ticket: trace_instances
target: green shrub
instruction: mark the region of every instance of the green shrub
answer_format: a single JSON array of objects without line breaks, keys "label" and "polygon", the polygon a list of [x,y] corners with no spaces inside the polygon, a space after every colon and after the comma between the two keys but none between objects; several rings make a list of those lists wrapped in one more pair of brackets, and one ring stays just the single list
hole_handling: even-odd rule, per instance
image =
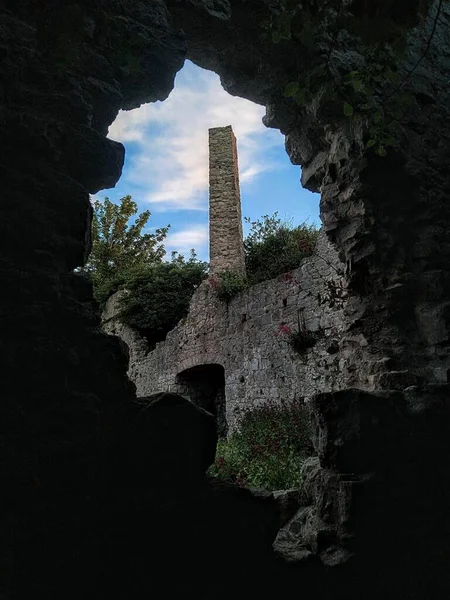
[{"label": "green shrub", "polygon": [[238,294],[246,289],[247,285],[247,281],[245,277],[239,273],[232,271],[226,271],[217,276],[210,277],[211,286],[215,289],[220,300],[228,302]]},{"label": "green shrub", "polygon": [[251,230],[244,240],[246,277],[234,271],[226,271],[218,276],[210,276],[210,283],[221,300],[228,302],[249,286],[274,278],[299,266],[304,258],[313,254],[319,232],[315,226],[308,226],[304,224],[294,227],[278,218],[278,213],[276,212],[271,216],[265,215],[260,219],[252,222],[246,217],[245,222],[251,223]]},{"label": "green shrub", "polygon": [[120,321],[136,330],[146,337],[151,349],[156,343],[164,340],[168,332],[172,330],[182,318],[187,316],[190,300],[195,290],[206,276],[207,264],[197,260],[193,252],[188,262],[181,256],[174,253],[171,261],[152,265],[133,272],[123,286],[130,292],[121,301],[121,308]]},{"label": "green shrub", "polygon": [[251,411],[244,411],[240,421],[239,430],[228,438],[220,440],[217,448],[215,464],[211,467],[209,473],[217,478],[245,486],[264,488],[270,490],[296,488],[301,486],[302,477],[301,470],[303,462],[311,453],[311,431],[308,409],[300,402],[290,404],[284,403],[280,405],[273,402],[268,403]]},{"label": "green shrub", "polygon": [[272,216],[264,215],[261,220],[251,222],[248,218],[244,219],[253,226],[244,241],[247,278],[250,285],[274,278],[281,274],[298,267],[304,258],[313,254],[319,231],[315,226],[309,226],[304,223],[296,227],[292,227],[288,222],[283,222],[276,211]]}]

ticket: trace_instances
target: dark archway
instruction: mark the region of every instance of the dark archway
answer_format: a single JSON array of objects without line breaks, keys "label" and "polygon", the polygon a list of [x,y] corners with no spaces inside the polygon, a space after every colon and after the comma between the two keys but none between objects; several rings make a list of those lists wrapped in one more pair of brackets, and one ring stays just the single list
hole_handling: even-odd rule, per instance
[{"label": "dark archway", "polygon": [[224,367],[219,364],[203,364],[185,370],[177,375],[177,382],[183,389],[183,393],[196,405],[210,412],[216,417],[219,435],[224,437],[227,433],[226,410],[225,385],[225,376]]}]

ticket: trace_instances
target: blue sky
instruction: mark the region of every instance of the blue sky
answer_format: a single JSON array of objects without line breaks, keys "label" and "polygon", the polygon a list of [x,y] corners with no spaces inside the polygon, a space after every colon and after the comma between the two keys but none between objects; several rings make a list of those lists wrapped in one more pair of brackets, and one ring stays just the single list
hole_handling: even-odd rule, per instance
[{"label": "blue sky", "polygon": [[[176,250],[187,254],[191,248],[195,248],[200,259],[208,260],[208,128],[232,125],[238,145],[242,206],[242,214],[254,220],[277,211],[281,217],[291,219],[294,224],[306,221],[319,224],[319,196],[301,188],[300,181],[300,168],[291,164],[284,148],[284,137],[278,131],[266,128],[261,121],[265,111],[263,107],[243,99],[231,96],[224,91],[216,74],[197,67],[187,60],[184,67],[178,74],[173,92],[166,101],[143,105],[132,111],[120,112],[109,131],[109,138],[122,142],[126,149],[126,158],[122,176],[115,188],[99,192],[95,197],[102,199],[107,196],[116,203],[123,195],[131,194],[139,207],[139,212],[149,209],[152,214],[148,224],[148,231],[169,224],[171,228],[165,243],[168,252]],[[244,224],[244,235],[248,230],[248,225]]]}]

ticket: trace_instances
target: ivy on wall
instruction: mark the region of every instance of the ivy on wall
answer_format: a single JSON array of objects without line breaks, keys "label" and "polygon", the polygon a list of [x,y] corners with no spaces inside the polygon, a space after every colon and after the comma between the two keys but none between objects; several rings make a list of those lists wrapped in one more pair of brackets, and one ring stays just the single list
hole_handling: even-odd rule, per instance
[{"label": "ivy on wall", "polygon": [[271,8],[271,16],[261,24],[267,38],[277,45],[287,41],[297,43],[311,58],[311,68],[307,72],[293,73],[292,79],[285,84],[284,95],[301,107],[307,107],[318,101],[323,110],[339,110],[333,117],[346,119],[364,129],[366,148],[381,156],[386,156],[388,148],[397,146],[400,122],[415,99],[403,90],[406,83],[430,49],[443,2],[449,0],[439,0],[433,19],[433,25],[424,53],[409,71],[403,73],[402,64],[407,56],[407,35],[411,27],[417,24],[419,17],[426,15],[432,4],[431,0],[411,0],[407,5],[391,0],[304,0],[300,2],[292,0],[282,0]]}]

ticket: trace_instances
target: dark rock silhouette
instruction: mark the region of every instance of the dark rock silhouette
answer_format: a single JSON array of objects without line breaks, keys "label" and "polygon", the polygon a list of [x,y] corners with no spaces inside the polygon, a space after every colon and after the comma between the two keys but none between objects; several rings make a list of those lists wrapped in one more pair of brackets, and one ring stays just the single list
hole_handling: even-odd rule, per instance
[{"label": "dark rock silhouette", "polygon": [[[0,594],[14,600],[167,597],[195,594],[198,598],[299,595],[339,599],[440,599],[449,597],[449,460],[450,278],[449,201],[450,108],[449,63],[450,9],[447,2],[421,1],[424,11],[418,16],[415,3],[398,10],[399,3],[386,3],[382,13],[410,31],[406,58],[399,68],[412,104],[398,122],[398,147],[383,158],[366,152],[364,131],[342,115],[342,103],[320,93],[302,108],[284,94],[285,86],[299,75],[306,76],[320,60],[318,46],[308,50],[294,39],[272,45],[260,26],[276,2],[265,0],[78,0],[3,0],[0,4],[0,139],[1,143],[0,300]],[[311,191],[320,189],[323,229],[347,266],[346,336],[339,349],[345,388],[336,394],[321,395],[313,405],[320,470],[311,469],[309,517],[299,523],[304,560],[287,564],[270,549],[279,527],[278,511],[270,499],[254,498],[249,491],[217,486],[199,477],[195,485],[143,485],[143,464],[135,460],[134,487],[111,469],[111,452],[126,440],[127,413],[134,411],[135,389],[126,377],[127,357],[118,339],[101,334],[89,284],[72,270],[83,265],[90,248],[90,194],[115,183],[120,175],[124,153],[121,145],[104,137],[119,110],[166,98],[186,57],[219,74],[226,90],[267,106],[266,125],[282,130],[292,162],[303,165],[302,181]],[[338,36],[329,56],[333,75],[364,59],[353,47],[352,37]],[[179,461],[197,477],[210,459],[211,439],[200,452],[195,444]],[[151,426],[144,409],[144,424],[135,423],[139,435]],[[130,436],[131,459],[143,447]],[[175,449],[164,465],[175,462]]]}]

